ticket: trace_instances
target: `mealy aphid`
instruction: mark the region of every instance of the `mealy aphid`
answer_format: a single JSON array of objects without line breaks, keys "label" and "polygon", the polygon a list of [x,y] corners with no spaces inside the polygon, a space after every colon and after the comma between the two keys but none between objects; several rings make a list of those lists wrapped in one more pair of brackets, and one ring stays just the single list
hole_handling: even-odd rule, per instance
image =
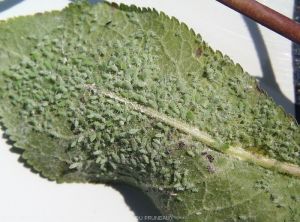
[{"label": "mealy aphid", "polygon": [[[47,177],[61,182],[77,180],[84,181],[120,180],[126,183],[126,178],[132,177],[136,185],[147,191],[157,206],[166,214],[172,214],[174,218],[184,218],[188,221],[213,221],[218,220],[237,221],[241,220],[274,221],[297,221],[299,208],[298,200],[299,186],[298,178],[276,172],[282,162],[289,170],[290,164],[299,165],[299,129],[296,123],[263,94],[257,91],[256,82],[226,56],[214,51],[188,28],[176,20],[149,10],[142,11],[123,5],[124,9],[106,4],[91,6],[83,4],[70,6],[63,14],[57,12],[55,21],[41,15],[39,18],[47,28],[34,33],[35,25],[17,29],[22,39],[16,36],[6,37],[14,34],[1,27],[12,26],[14,22],[0,23],[0,41],[7,50],[20,53],[21,59],[12,53],[1,52],[0,69],[0,105],[0,115],[7,126],[7,132],[24,151],[24,158]],[[276,169],[244,158],[235,158],[233,154],[238,148],[250,155],[256,152],[269,160],[276,159]],[[270,171],[268,178],[263,177]]]}]

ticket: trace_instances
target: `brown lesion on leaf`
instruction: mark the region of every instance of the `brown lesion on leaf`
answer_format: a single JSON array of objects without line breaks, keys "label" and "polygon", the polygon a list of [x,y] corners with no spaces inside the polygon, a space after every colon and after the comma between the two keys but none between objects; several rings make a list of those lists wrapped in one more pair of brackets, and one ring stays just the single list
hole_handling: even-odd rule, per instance
[{"label": "brown lesion on leaf", "polygon": [[169,155],[172,154],[172,150],[167,148],[165,151],[165,154]]},{"label": "brown lesion on leaf", "polygon": [[214,160],[214,157],[211,155],[209,153],[206,157],[211,164]]},{"label": "brown lesion on leaf", "polygon": [[192,138],[188,136],[186,136],[181,138],[177,141],[176,142],[176,148],[179,149],[186,149],[193,146],[193,143],[191,142]]},{"label": "brown lesion on leaf", "polygon": [[216,171],[216,169],[214,165],[213,164],[214,158],[211,154],[210,155],[208,151],[204,151],[200,154],[208,161],[207,169],[209,173],[215,173]]},{"label": "brown lesion on leaf", "polygon": [[211,174],[216,172],[216,171],[215,167],[211,164],[207,166],[207,169],[210,174],[211,172]]},{"label": "brown lesion on leaf", "polygon": [[186,142],[182,140],[181,139],[178,143],[178,148],[184,148],[186,146]]},{"label": "brown lesion on leaf", "polygon": [[112,23],[112,20],[110,20],[106,22],[104,26],[107,27]]},{"label": "brown lesion on leaf", "polygon": [[205,151],[201,152],[202,157],[203,156],[205,156],[209,153],[206,151]]},{"label": "brown lesion on leaf", "polygon": [[198,59],[202,54],[202,49],[203,48],[199,47],[195,50],[195,55]]},{"label": "brown lesion on leaf", "polygon": [[113,2],[113,3],[110,4],[112,12],[113,12],[117,9],[119,9],[119,5],[118,4]]}]

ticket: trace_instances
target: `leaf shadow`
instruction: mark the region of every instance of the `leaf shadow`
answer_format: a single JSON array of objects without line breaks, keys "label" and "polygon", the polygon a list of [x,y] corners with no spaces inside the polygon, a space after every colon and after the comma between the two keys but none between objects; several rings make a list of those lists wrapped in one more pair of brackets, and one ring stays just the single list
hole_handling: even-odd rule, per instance
[{"label": "leaf shadow", "polygon": [[3,0],[5,1],[0,1],[0,13],[20,3],[25,0]]},{"label": "leaf shadow", "polygon": [[[24,1],[25,0],[4,0],[2,1],[0,0],[0,13]],[[104,0],[88,0],[91,4],[95,4],[100,2],[104,2]],[[71,0],[71,2],[76,2],[76,0]]]},{"label": "leaf shadow", "polygon": [[[264,40],[257,23],[245,16],[242,17],[248,29],[254,44],[258,58],[260,63],[261,69],[263,73],[263,77],[258,77],[259,83],[262,89],[266,91],[268,95],[272,97],[276,103],[284,108],[286,112],[293,115],[294,113],[294,104],[284,95],[279,86],[276,80],[275,74],[272,66],[271,59],[269,54]],[[292,73],[289,74],[292,75]]]},{"label": "leaf shadow", "polygon": [[[104,2],[104,0],[88,0],[89,3],[94,4],[102,2]],[[71,2],[77,2],[81,0],[79,0],[71,0]]]},{"label": "leaf shadow", "polygon": [[[154,218],[154,216],[162,216],[162,215],[148,196],[140,190],[132,186],[124,184],[114,183],[109,185],[118,191],[123,197],[125,202],[133,212],[139,221],[143,221],[147,220],[146,217],[150,217]],[[161,219],[155,220],[156,219],[151,219],[151,221],[162,221],[160,222],[166,221]]]},{"label": "leaf shadow", "polygon": [[[299,124],[300,122],[300,44],[294,43],[292,44],[293,58],[294,78],[294,84],[295,104],[295,115],[298,122]],[[296,22],[300,23],[300,2],[299,0],[295,0],[293,17]]]}]

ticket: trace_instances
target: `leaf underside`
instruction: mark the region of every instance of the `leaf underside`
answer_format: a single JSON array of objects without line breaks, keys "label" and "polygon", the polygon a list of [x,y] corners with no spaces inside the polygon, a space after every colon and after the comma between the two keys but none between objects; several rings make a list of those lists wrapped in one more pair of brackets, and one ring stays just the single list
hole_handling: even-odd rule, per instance
[{"label": "leaf underside", "polygon": [[[199,36],[175,19],[152,10],[104,3],[91,6],[86,3],[76,3],[63,10],[12,19],[0,22],[0,115],[6,133],[18,148],[23,150],[22,158],[45,177],[58,182],[106,182],[117,181],[137,186],[146,192],[164,215],[172,215],[174,220],[191,221],[300,221],[300,177],[289,175],[289,167],[285,174],[280,173],[279,165],[292,166],[299,172],[300,134],[298,124],[257,87],[257,82],[226,56],[212,50]],[[276,161],[275,166],[264,168],[255,163],[236,158],[230,151],[231,147],[240,147],[248,154]]]}]

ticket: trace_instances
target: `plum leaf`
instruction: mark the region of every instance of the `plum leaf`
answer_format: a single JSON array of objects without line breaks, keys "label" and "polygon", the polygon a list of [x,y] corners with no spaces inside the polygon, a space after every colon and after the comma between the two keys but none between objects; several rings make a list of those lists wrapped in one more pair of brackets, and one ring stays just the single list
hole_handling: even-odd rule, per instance
[{"label": "plum leaf", "polygon": [[59,182],[94,182],[101,183],[117,181],[136,186],[146,192],[164,215],[171,215],[173,220],[184,221],[300,221],[300,131],[297,123],[260,90],[254,78],[245,73],[242,68],[220,52],[212,50],[204,41],[184,24],[175,19],[150,9],[104,3],[93,5],[81,2],[72,4],[63,10],[0,21],[0,115],[6,133],[15,146],[23,150],[22,156],[32,168],[51,180]]}]

